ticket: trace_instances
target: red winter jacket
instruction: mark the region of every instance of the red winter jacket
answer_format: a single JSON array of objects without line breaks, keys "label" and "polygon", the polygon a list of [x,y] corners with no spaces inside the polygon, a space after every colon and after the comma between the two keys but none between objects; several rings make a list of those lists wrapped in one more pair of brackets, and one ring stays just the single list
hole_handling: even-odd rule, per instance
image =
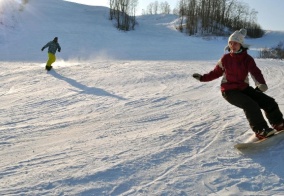
[{"label": "red winter jacket", "polygon": [[243,90],[249,86],[249,80],[248,76],[249,72],[257,87],[260,84],[266,84],[265,80],[262,74],[260,69],[256,65],[254,59],[249,55],[248,55],[246,50],[238,54],[232,53],[226,54],[220,59],[218,63],[212,71],[202,76],[200,81],[205,82],[211,81],[220,77],[223,76],[221,84],[221,91],[232,90],[236,89],[239,90]]}]

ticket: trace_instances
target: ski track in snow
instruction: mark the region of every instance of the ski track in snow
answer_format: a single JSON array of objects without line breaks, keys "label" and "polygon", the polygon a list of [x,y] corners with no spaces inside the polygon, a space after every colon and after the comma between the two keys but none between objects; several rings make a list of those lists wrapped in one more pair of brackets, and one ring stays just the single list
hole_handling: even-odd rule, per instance
[{"label": "ski track in snow", "polygon": [[[1,83],[1,88],[6,93],[1,97],[1,154],[2,160],[0,164],[1,187],[0,193],[10,195],[25,194],[88,195],[202,195],[234,193],[238,194],[243,191],[249,194],[281,193],[284,174],[281,170],[283,157],[281,154],[284,144],[272,147],[270,151],[264,151],[254,155],[242,155],[233,149],[233,144],[242,137],[241,133],[247,129],[249,133],[248,126],[241,111],[227,104],[221,97],[218,80],[210,83],[199,83],[192,78],[191,74],[201,68],[210,70],[214,62],[191,62],[117,61],[103,61],[101,62],[88,62],[66,68],[59,67],[47,74],[38,63],[12,64],[0,63],[6,69],[0,74],[6,78]],[[269,81],[273,81],[271,91],[272,95],[283,101],[284,94],[278,92],[277,87],[282,85],[283,62],[272,61],[273,65],[267,65],[267,61],[257,60]],[[284,104],[279,102],[282,109]],[[243,127],[239,131],[236,127]]]},{"label": "ski track in snow", "polygon": [[[233,148],[234,144],[251,138],[252,133],[244,116],[243,111],[227,103],[222,97],[220,91],[220,79],[207,83],[201,83],[192,78],[192,73],[205,73],[213,69],[227,42],[227,38],[213,38],[206,40],[199,37],[189,37],[176,31],[175,26],[176,16],[141,16],[136,31],[126,32],[117,31],[108,19],[108,12],[107,8],[85,6],[58,0],[31,0],[17,17],[6,8],[6,13],[12,14],[13,20],[6,16],[4,26],[0,24],[0,64],[1,68],[0,79],[0,195],[129,195],[180,195],[281,195],[284,191],[284,173],[282,169],[284,163],[283,142],[258,152],[242,154]],[[275,98],[284,112],[284,95],[283,88],[284,64],[282,60],[257,59],[256,63],[261,69],[270,89],[266,93]],[[44,71],[46,53],[41,53],[40,47],[56,35],[63,48],[51,72]],[[261,47],[275,46],[283,37],[283,32],[268,32],[262,39],[245,39],[252,46],[249,52],[255,56]]]}]

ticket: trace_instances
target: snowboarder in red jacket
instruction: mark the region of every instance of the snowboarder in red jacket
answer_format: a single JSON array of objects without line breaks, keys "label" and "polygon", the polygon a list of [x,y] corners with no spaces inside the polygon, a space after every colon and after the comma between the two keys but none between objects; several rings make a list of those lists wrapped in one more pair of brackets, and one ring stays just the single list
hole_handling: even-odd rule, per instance
[{"label": "snowboarder in red jacket", "polygon": [[[229,52],[220,59],[214,69],[208,73],[203,75],[197,73],[193,74],[194,78],[202,82],[208,82],[223,76],[221,83],[221,90],[223,98],[233,105],[242,109],[244,112],[249,123],[257,138],[261,139],[266,138],[272,135],[276,132],[284,129],[284,123],[283,116],[276,101],[271,97],[263,93],[268,89],[266,82],[261,71],[257,66],[253,58],[247,53],[248,45],[243,42],[247,32],[244,28],[240,30],[235,32],[228,38],[228,45],[226,48]],[[257,88],[250,87],[248,74],[250,74]],[[268,120],[274,129],[270,128],[263,115],[260,109],[263,109]]]}]

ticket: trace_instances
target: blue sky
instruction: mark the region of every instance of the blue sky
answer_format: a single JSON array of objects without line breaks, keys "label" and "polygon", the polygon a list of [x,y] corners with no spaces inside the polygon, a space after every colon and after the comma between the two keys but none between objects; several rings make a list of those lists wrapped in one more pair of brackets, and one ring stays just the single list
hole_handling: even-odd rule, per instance
[{"label": "blue sky", "polygon": [[[259,12],[258,13],[258,22],[264,30],[279,30],[284,31],[284,21],[283,23],[284,17],[284,0],[237,0],[248,4],[250,8],[250,9],[254,9]],[[70,1],[76,2],[84,4],[95,5],[108,6],[109,4],[109,0],[67,0]],[[139,0],[139,4],[137,10],[137,14],[141,14],[142,10],[146,8],[151,2],[155,2],[157,0]],[[159,0],[157,1],[162,2],[166,1],[171,5],[171,9],[175,8],[177,4],[178,0]]]}]

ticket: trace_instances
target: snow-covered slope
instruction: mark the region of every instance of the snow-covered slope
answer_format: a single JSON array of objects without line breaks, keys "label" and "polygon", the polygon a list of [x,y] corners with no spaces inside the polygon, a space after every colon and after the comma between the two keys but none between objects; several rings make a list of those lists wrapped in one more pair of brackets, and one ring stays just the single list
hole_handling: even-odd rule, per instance
[{"label": "snow-covered slope", "polygon": [[[199,83],[191,77],[194,72],[204,73],[211,70],[222,55],[227,39],[218,38],[209,40],[182,35],[172,28],[173,16],[144,16],[138,19],[139,25],[135,31],[125,33],[116,30],[108,19],[107,8],[86,6],[59,0],[30,0],[24,11],[19,13],[18,24],[5,38],[0,47],[1,80],[0,85],[0,195],[7,195],[247,195],[281,195],[284,191],[283,153],[284,142],[252,154],[241,154],[232,147],[236,142],[247,140],[252,134],[242,111],[228,104],[221,96],[219,89],[219,80],[208,83]],[[262,70],[268,83],[269,89],[267,93],[276,99],[282,111],[284,111],[284,95],[283,88],[284,62],[276,60],[257,60],[257,64]],[[40,52],[41,47],[57,35],[63,51],[57,54],[57,61],[54,65],[55,70],[47,73],[44,69],[46,58],[46,51]],[[255,40],[247,40],[252,46],[252,53],[262,47],[274,45],[283,38],[283,32],[269,32],[265,37]]]}]

